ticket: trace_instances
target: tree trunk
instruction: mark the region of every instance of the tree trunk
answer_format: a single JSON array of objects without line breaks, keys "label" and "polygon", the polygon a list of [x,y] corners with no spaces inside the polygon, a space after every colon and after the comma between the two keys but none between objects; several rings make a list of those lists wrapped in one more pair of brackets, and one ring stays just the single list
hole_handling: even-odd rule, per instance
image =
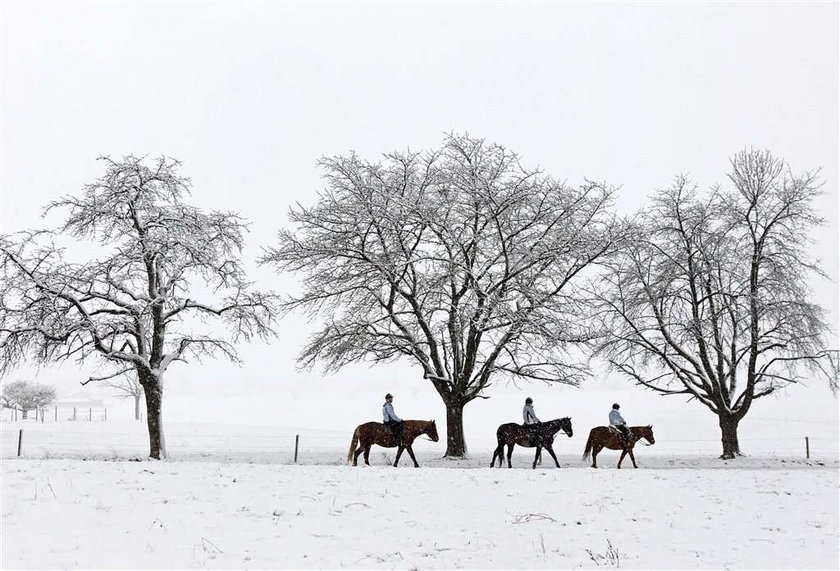
[{"label": "tree trunk", "polygon": [[22,420],[26,420],[28,417],[28,409],[24,408],[22,410]]},{"label": "tree trunk", "polygon": [[135,405],[135,420],[140,420],[140,399],[141,395],[137,394],[134,395]]},{"label": "tree trunk", "polygon": [[447,446],[445,456],[450,457],[465,457],[467,450],[464,434],[463,423],[463,415],[464,403],[459,402],[445,401],[446,408],[447,432]]},{"label": "tree trunk", "polygon": [[719,457],[722,459],[731,459],[741,455],[738,439],[737,431],[738,427],[739,419],[731,416],[719,415],[719,425],[721,429],[721,439],[723,450],[723,454]]},{"label": "tree trunk", "polygon": [[162,380],[158,377],[148,376],[143,384],[146,399],[147,417],[147,422],[150,444],[150,457],[156,459],[162,459],[167,457],[166,451],[162,420],[162,407],[163,393]]}]

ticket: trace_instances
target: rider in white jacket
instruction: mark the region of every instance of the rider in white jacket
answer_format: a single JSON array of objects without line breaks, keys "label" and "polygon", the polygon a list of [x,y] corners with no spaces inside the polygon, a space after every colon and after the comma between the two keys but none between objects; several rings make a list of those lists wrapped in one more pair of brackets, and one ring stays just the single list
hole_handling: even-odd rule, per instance
[{"label": "rider in white jacket", "polygon": [[525,401],[525,405],[523,409],[523,415],[524,427],[529,433],[530,431],[532,442],[539,434],[539,427],[541,423],[534,411],[532,398],[528,397]]}]

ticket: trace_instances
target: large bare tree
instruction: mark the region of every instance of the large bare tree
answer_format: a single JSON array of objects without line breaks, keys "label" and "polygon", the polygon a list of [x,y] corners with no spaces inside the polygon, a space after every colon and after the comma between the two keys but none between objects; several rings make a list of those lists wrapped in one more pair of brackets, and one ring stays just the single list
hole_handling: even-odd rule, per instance
[{"label": "large bare tree", "polygon": [[651,207],[639,218],[636,238],[623,256],[616,258],[601,288],[601,314],[610,333],[599,348],[622,373],[639,384],[660,393],[689,395],[718,415],[722,444],[722,458],[732,458],[740,454],[737,428],[756,400],[802,378],[803,373],[831,365],[824,347],[828,331],[823,309],[811,300],[809,278],[822,275],[818,263],[809,257],[807,249],[809,230],[823,222],[813,210],[813,200],[821,193],[816,171],[794,175],[785,162],[764,151],[750,150],[739,153],[731,161],[730,184],[701,195],[685,177],[679,177],[672,187],[657,194]]},{"label": "large bare tree", "polygon": [[424,152],[393,152],[377,164],[353,155],[321,159],[327,185],[314,207],[294,207],[289,215],[296,228],[279,231],[278,243],[262,260],[280,269],[303,274],[303,292],[285,301],[286,310],[300,308],[325,321],[323,328],[311,337],[300,358],[305,367],[320,362],[330,371],[357,361],[389,362],[404,357],[416,364],[443,400],[447,413],[447,456],[463,456],[466,452],[463,425],[464,406],[481,395],[495,376],[576,384],[586,375],[586,367],[570,357],[567,348],[591,339],[587,308],[575,285],[587,268],[614,248],[614,221],[609,209],[613,190],[591,181],[574,188],[520,163],[517,155],[497,145],[467,136],[449,136],[439,150]]},{"label": "large bare tree", "polygon": [[[41,364],[63,360],[100,361],[104,373],[88,381],[107,380],[132,371],[145,391],[151,458],[166,456],[162,419],[164,375],[173,362],[218,355],[236,360],[235,341],[270,335],[276,308],[274,294],[254,291],[247,279],[240,260],[245,222],[233,212],[203,211],[184,202],[190,191],[190,181],[178,174],[179,162],[163,157],[146,164],[140,157],[128,156],[119,161],[104,157],[105,174],[84,187],[80,197],[67,196],[48,205],[46,210],[66,213],[64,223],[52,230],[1,236],[2,270],[0,277],[0,373],[6,373],[28,357]],[[96,243],[96,252],[79,264],[68,260],[68,250],[58,245],[70,238]],[[219,336],[203,323],[214,320],[221,321],[226,333]]]}]

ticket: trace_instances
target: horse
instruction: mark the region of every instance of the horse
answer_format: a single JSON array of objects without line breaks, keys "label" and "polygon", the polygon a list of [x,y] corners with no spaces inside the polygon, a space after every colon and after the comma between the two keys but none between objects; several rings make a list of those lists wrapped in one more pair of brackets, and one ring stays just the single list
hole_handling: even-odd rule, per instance
[{"label": "horse", "polygon": [[535,469],[538,461],[541,457],[541,451],[544,446],[553,458],[557,467],[560,466],[552,447],[555,434],[562,429],[568,437],[572,437],[573,431],[570,417],[565,417],[548,421],[540,424],[533,433],[522,425],[515,423],[506,423],[497,428],[497,439],[498,445],[494,452],[490,467],[494,467],[496,458],[499,457],[499,467],[502,467],[504,451],[504,446],[508,445],[507,457],[508,467],[512,468],[511,461],[513,449],[516,444],[525,447],[537,447],[533,467]]},{"label": "horse", "polygon": [[[397,446],[395,434],[386,429],[384,424],[376,422],[369,422],[357,426],[352,437],[347,459],[348,463],[352,461],[353,466],[357,466],[357,461],[360,454],[364,453],[365,464],[369,465],[369,457],[371,446],[375,444],[387,448],[392,448]],[[393,466],[396,467],[404,450],[407,450],[414,464],[415,468],[419,467],[412,448],[412,443],[419,435],[426,434],[433,442],[438,442],[439,438],[436,427],[435,421],[405,420],[403,424],[402,437],[403,444],[399,446]]]},{"label": "horse", "polygon": [[636,464],[633,452],[634,445],[643,438],[648,441],[649,445],[653,445],[655,441],[651,425],[646,426],[637,426],[629,427],[630,438],[626,440],[620,432],[605,426],[594,427],[590,432],[583,455],[585,461],[592,452],[592,468],[597,468],[596,463],[597,454],[604,448],[623,451],[617,466],[619,470],[625,455],[629,454],[635,469],[639,467]]}]

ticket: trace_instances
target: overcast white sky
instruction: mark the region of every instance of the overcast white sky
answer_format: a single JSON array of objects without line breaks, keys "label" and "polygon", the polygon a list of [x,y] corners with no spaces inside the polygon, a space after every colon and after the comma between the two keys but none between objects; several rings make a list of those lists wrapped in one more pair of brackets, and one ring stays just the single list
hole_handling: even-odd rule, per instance
[{"label": "overcast white sky", "polygon": [[[586,177],[622,186],[618,208],[625,213],[640,207],[651,190],[668,185],[676,173],[690,173],[702,187],[724,181],[730,156],[746,146],[766,148],[789,161],[795,170],[823,167],[826,195],[819,205],[828,220],[815,245],[835,283],[814,283],[819,301],[831,309],[836,329],[838,258],[838,3],[774,2],[722,3],[336,2],[3,2],[0,6],[2,61],[0,69],[0,227],[4,233],[37,225],[40,206],[62,194],[74,193],[101,173],[97,155],[165,154],[181,159],[194,184],[193,202],[204,207],[237,210],[253,223],[247,253],[251,261],[271,241],[292,202],[311,204],[322,185],[315,163],[319,156],[356,151],[369,159],[396,148],[426,148],[440,144],[445,131],[467,132],[505,145],[521,154],[524,160],[574,184]],[[419,386],[419,373],[404,364],[373,371],[355,367],[327,381],[295,372],[294,360],[307,331],[300,318],[284,322],[279,341],[242,348],[242,370],[220,363],[172,368],[166,390],[184,394],[207,387],[236,392],[308,387],[330,394],[373,378],[383,386]],[[68,366],[39,373],[41,382],[58,382],[60,392],[72,392],[81,373]],[[263,286],[283,292],[294,282],[261,268],[253,273]],[[13,378],[29,378],[34,370],[24,366]]]}]

